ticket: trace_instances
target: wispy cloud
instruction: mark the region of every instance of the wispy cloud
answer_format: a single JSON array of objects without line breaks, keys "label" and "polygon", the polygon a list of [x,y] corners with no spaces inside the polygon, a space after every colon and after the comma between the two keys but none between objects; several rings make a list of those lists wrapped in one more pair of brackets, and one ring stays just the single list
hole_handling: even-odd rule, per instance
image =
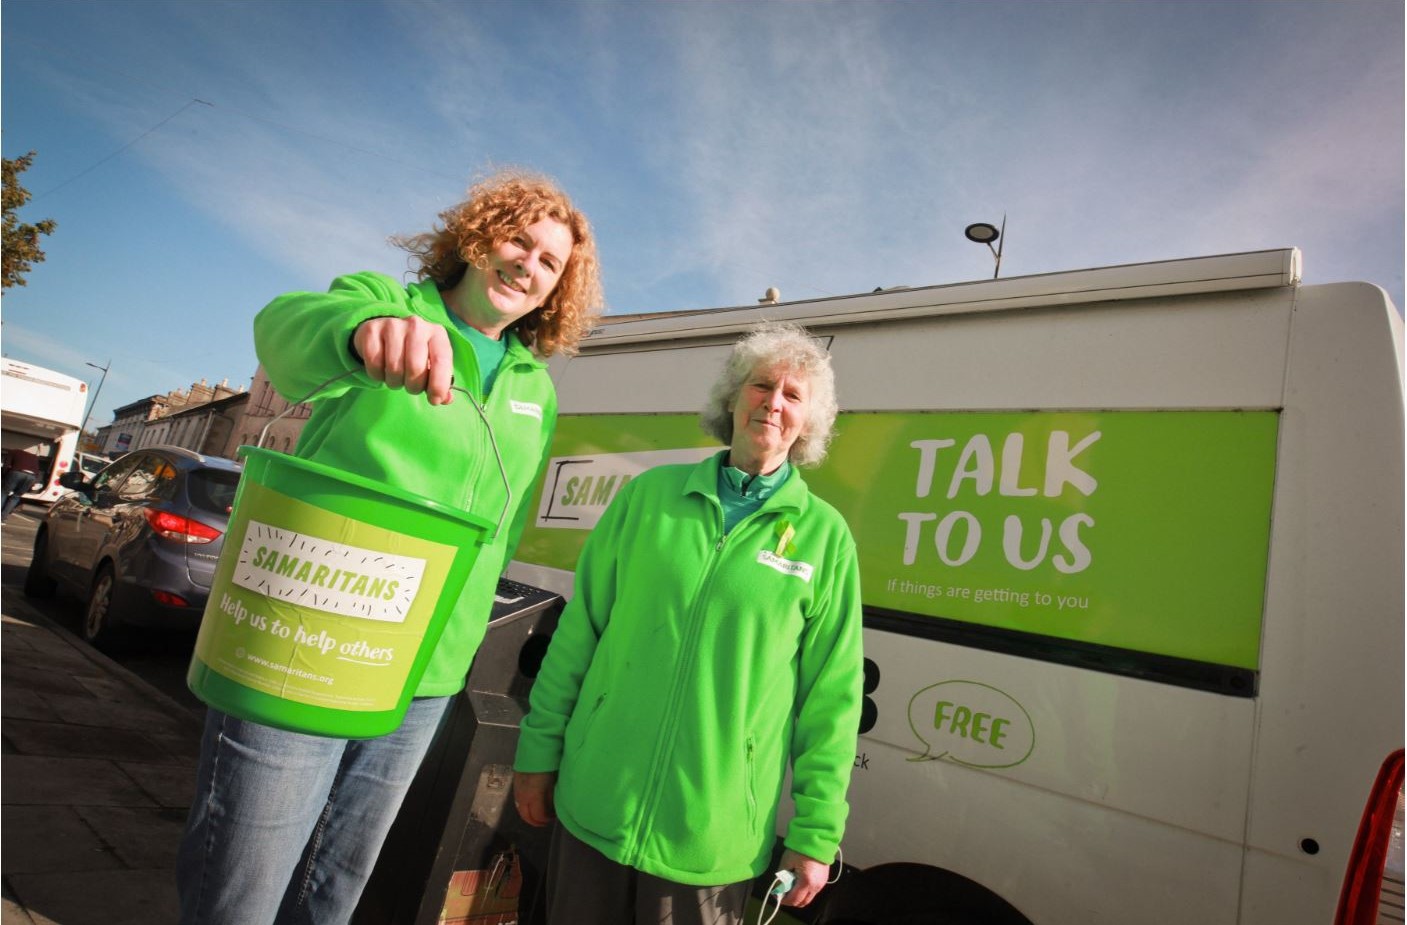
[{"label": "wispy cloud", "polygon": [[[1322,5],[1295,16],[1254,9],[1224,15],[1218,5],[930,5],[734,7],[726,17],[697,6],[646,16],[641,24],[657,63],[652,93],[666,95],[663,120],[639,138],[655,171],[676,181],[689,207],[659,252],[654,278],[709,279],[704,294],[739,303],[773,284],[795,298],[902,283],[925,284],[986,275],[991,257],[960,238],[963,225],[1012,213],[1007,271],[1017,273],[1295,244],[1324,251],[1317,265],[1333,273],[1332,229],[1351,216],[1401,217],[1401,58],[1373,56],[1374,67],[1356,66],[1366,26],[1335,32],[1324,20],[1345,13]],[[620,68],[608,78],[627,100],[640,98]],[[1401,251],[1401,231],[1376,245],[1379,256]],[[1245,54],[1249,42],[1286,48],[1285,54]],[[1315,35],[1315,54],[1299,54],[1298,34]]]},{"label": "wispy cloud", "polygon": [[108,357],[101,358],[109,369],[105,378],[101,370],[85,365],[93,359],[92,355],[73,347],[70,341],[6,321],[1,329],[0,343],[6,356],[62,372],[88,382],[92,388],[103,390],[96,395],[98,404],[90,411],[90,425],[100,426],[111,421],[115,395],[149,392],[151,382],[172,383],[168,388],[187,387],[199,377],[190,377],[189,371],[161,361],[159,357],[146,356],[124,357],[121,361]]},{"label": "wispy cloud", "polygon": [[[512,4],[394,3],[288,4],[175,4],[168,7],[176,44],[201,49],[197,57],[164,55],[145,76],[149,93],[56,72],[72,100],[119,142],[193,95],[216,104],[185,112],[156,142],[135,147],[191,204],[311,285],[352,269],[402,270],[403,258],[384,243],[388,233],[421,230],[481,166],[524,162],[558,175],[594,218],[616,304],[630,310],[745,303],[775,284],[787,299],[984,277],[991,256],[960,237],[964,224],[1011,215],[1005,267],[1010,274],[1290,244],[1305,246],[1310,269],[1347,273],[1363,254],[1402,253],[1402,57],[1363,51],[1376,28],[1370,8],[1354,4]],[[114,16],[114,40],[147,48],[143,19]]]}]

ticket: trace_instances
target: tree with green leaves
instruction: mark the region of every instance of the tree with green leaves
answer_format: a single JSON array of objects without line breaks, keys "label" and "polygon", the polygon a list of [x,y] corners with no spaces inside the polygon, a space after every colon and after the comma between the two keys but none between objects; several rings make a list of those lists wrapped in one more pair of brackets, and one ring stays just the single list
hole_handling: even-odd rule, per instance
[{"label": "tree with green leaves", "polygon": [[52,234],[57,225],[53,219],[45,219],[33,224],[19,222],[16,212],[30,200],[32,194],[19,183],[19,175],[31,166],[35,153],[31,151],[17,159],[3,158],[3,278],[0,288],[7,289],[15,285],[26,286],[24,277],[35,263],[44,261],[45,255],[39,244],[39,236]]}]

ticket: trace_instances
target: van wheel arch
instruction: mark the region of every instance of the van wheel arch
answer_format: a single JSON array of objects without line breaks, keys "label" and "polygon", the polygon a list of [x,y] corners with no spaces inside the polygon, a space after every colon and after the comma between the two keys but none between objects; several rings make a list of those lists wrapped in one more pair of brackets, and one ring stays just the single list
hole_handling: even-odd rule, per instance
[{"label": "van wheel arch", "polygon": [[1000,895],[973,880],[948,870],[920,863],[894,862],[852,872],[822,892],[823,904],[815,925],[1032,925],[1031,921]]}]

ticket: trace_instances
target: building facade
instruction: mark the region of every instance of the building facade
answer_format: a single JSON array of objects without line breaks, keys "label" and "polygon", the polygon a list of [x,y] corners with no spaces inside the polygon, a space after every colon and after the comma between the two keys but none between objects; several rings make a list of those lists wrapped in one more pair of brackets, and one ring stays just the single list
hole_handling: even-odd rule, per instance
[{"label": "building facade", "polygon": [[147,424],[163,416],[167,409],[167,397],[154,395],[115,409],[113,422],[98,431],[100,447],[98,451],[104,455],[115,457],[138,447]]},{"label": "building facade", "polygon": [[145,447],[159,444],[179,446],[206,455],[227,456],[226,447],[231,445],[235,428],[250,397],[247,391],[172,412],[157,420],[147,423],[139,445]]},{"label": "building facade", "polygon": [[[164,395],[154,395],[115,409],[113,422],[97,430],[97,452],[112,458],[138,448],[166,442],[173,432],[172,426],[156,426],[171,415],[230,399],[248,395],[244,388],[231,388],[226,380],[212,386],[203,379],[186,390],[176,389]],[[202,439],[208,444],[209,432],[202,438],[198,433],[201,426],[186,419],[181,422],[183,439]],[[212,421],[210,426],[226,438],[234,422],[230,418],[228,428]],[[231,411],[223,405],[218,411],[223,414]],[[222,449],[226,440],[220,442]]]},{"label": "building facade", "polygon": [[238,445],[257,445],[285,453],[291,453],[310,414],[311,406],[307,404],[292,405],[279,395],[260,366],[256,370],[248,392],[249,400],[241,405],[222,455],[234,458]]}]

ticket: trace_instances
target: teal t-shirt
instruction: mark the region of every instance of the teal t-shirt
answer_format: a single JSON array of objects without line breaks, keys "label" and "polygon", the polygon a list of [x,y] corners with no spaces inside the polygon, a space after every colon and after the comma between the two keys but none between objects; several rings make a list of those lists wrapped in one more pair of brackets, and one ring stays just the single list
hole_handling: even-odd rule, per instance
[{"label": "teal t-shirt", "polygon": [[499,366],[507,350],[506,340],[502,337],[496,340],[487,336],[461,319],[451,311],[449,314],[457,328],[469,341],[475,353],[481,375],[483,395],[487,397],[497,376]]},{"label": "teal t-shirt", "polygon": [[725,464],[720,466],[717,486],[718,496],[723,508],[725,534],[731,531],[734,526],[749,514],[758,509],[766,499],[782,486],[790,475],[791,467],[789,462],[785,462],[771,474],[753,476],[743,471]]}]

